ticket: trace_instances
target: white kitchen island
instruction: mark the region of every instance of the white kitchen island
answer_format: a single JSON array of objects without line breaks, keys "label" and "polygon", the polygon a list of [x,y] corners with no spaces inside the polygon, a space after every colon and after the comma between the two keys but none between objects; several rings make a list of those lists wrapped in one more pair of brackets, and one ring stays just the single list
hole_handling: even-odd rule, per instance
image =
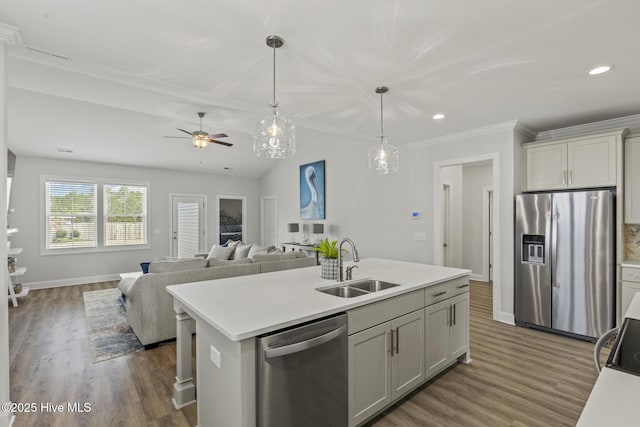
[{"label": "white kitchen island", "polygon": [[[423,312],[430,313],[423,307],[432,304],[434,317],[442,318],[445,309],[448,317],[446,326],[453,325],[454,306],[443,300],[453,284],[467,292],[469,270],[459,269],[380,259],[366,259],[359,262],[353,282],[368,278],[396,283],[400,286],[352,298],[342,298],[322,293],[316,289],[334,286],[337,282],[320,279],[320,266],[170,286],[166,289],[173,295],[177,321],[177,375],[174,387],[174,407],[179,408],[195,402],[195,386],[191,377],[191,336],[195,319],[198,411],[198,426],[256,426],[256,336],[343,312],[358,312],[357,308],[400,296],[405,299],[418,299],[417,305]],[[468,338],[468,296],[461,302],[459,327],[462,331],[463,354],[454,353],[469,363]],[[444,365],[456,362],[449,357]],[[429,371],[430,366],[425,366],[423,371]],[[424,381],[430,376],[423,374]]]}]

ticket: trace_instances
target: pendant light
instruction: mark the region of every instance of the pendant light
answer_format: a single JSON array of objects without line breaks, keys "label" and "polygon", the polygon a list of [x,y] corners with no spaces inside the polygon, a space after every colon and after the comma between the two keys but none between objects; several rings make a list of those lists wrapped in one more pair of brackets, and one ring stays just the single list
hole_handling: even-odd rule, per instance
[{"label": "pendant light", "polygon": [[399,168],[399,164],[398,149],[394,146],[389,144],[383,130],[383,94],[389,91],[387,86],[381,86],[376,88],[375,92],[380,94],[381,102],[381,128],[380,143],[371,148],[368,153],[368,160],[369,170],[374,171],[381,175],[389,174],[398,172]]},{"label": "pendant light", "polygon": [[271,110],[269,114],[261,120],[256,123],[253,136],[253,150],[257,157],[275,159],[282,159],[290,157],[294,155],[296,150],[295,131],[295,126],[293,122],[285,117],[279,112],[275,94],[276,82],[276,49],[281,47],[285,43],[281,37],[274,35],[266,37],[266,44],[273,49],[273,102],[270,104]]}]

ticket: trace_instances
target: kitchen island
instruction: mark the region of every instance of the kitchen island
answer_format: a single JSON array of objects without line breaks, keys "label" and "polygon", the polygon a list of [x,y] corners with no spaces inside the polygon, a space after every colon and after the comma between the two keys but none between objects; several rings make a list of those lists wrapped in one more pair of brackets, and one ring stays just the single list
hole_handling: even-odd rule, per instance
[{"label": "kitchen island", "polygon": [[[377,311],[381,322],[392,321],[388,313],[395,312],[393,306],[373,305],[393,300],[407,304],[424,319],[421,331],[430,337],[426,341],[442,338],[453,350],[442,352],[444,346],[441,342],[430,347],[428,342],[419,349],[422,363],[422,374],[412,385],[401,393],[406,393],[459,359],[469,363],[468,334],[468,270],[380,259],[365,259],[360,262],[353,282],[368,278],[395,283],[399,286],[351,298],[343,298],[319,292],[318,289],[335,286],[337,282],[320,279],[320,267],[314,267],[170,286],[166,289],[173,295],[177,322],[177,371],[173,402],[176,409],[195,402],[195,386],[191,377],[191,338],[195,319],[198,408],[198,425],[203,426],[256,426],[256,337],[265,334],[340,313],[354,314],[349,319],[350,339],[368,325]],[[377,412],[377,406],[373,405],[360,412],[353,425]],[[379,307],[375,311],[363,311],[364,306]],[[378,405],[383,408],[391,404],[391,396],[388,403],[383,402]],[[350,371],[350,389],[353,383]]]}]

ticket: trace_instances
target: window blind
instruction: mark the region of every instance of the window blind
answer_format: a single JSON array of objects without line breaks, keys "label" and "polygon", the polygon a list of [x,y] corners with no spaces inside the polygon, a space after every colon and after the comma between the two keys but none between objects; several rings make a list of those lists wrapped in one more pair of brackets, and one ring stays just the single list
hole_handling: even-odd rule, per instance
[{"label": "window blind", "polygon": [[147,243],[147,216],[146,212],[147,200],[147,190],[146,186],[127,185],[115,184],[104,184],[104,242],[105,246],[121,246],[142,245]]},{"label": "window blind", "polygon": [[88,182],[52,181],[46,181],[46,224],[47,228],[46,249],[92,248],[97,246],[97,217],[96,213],[97,201],[97,184]]}]

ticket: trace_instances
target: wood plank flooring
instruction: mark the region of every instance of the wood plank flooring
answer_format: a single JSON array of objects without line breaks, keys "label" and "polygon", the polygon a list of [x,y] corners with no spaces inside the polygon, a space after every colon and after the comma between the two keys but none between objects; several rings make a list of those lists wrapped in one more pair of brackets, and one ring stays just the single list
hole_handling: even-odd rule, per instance
[{"label": "wood plank flooring", "polygon": [[[175,344],[169,343],[154,349],[94,364],[90,360],[82,292],[115,287],[117,282],[103,283],[32,291],[17,309],[10,306],[11,399],[15,402],[57,403],[78,402],[91,402],[91,413],[56,413],[17,414],[15,426],[194,426],[196,422],[196,404],[176,412],[171,405],[172,389],[175,378]],[[596,378],[592,363],[592,344],[538,331],[506,325],[491,320],[492,301],[490,284],[471,282],[471,365],[458,364],[417,390],[368,425],[377,427],[448,426],[574,426]]]}]

